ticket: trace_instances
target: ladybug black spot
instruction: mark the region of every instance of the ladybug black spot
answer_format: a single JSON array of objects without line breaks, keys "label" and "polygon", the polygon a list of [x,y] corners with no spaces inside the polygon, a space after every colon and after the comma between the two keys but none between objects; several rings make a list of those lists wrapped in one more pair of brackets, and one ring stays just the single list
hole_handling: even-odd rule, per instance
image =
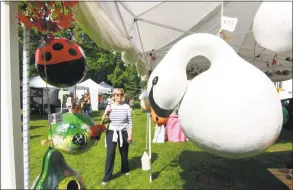
[{"label": "ladybug black spot", "polygon": [[76,50],[72,49],[74,48],[69,48],[68,53],[73,56],[76,56],[77,54]]},{"label": "ladybug black spot", "polygon": [[47,51],[43,52],[42,57],[41,58],[46,61],[50,61],[52,58],[52,54],[49,52],[45,52]]},{"label": "ladybug black spot", "polygon": [[63,44],[59,43],[54,43],[52,47],[54,50],[62,50],[64,48]]}]

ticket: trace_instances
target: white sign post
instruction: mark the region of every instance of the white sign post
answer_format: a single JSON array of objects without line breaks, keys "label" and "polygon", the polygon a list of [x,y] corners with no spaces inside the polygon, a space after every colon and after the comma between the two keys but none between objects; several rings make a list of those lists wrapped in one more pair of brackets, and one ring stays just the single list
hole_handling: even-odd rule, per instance
[{"label": "white sign post", "polygon": [[62,122],[63,121],[63,117],[62,113],[55,113],[51,114],[48,114],[48,120],[50,124],[55,124],[59,122]]}]

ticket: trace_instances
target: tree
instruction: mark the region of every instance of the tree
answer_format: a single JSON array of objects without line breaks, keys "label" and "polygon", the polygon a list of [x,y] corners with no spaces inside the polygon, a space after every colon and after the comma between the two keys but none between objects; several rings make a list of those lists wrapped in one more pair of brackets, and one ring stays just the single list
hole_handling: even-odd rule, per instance
[{"label": "tree", "polygon": [[140,77],[138,77],[135,65],[125,65],[121,59],[121,55],[117,54],[115,56],[115,62],[116,64],[114,72],[108,76],[108,78],[111,82],[113,86],[118,88],[122,88],[124,89],[126,94],[131,97],[132,97],[136,98],[141,89],[141,84]]},{"label": "tree", "polygon": [[127,65],[125,73],[127,81],[124,86],[125,88],[126,93],[131,97],[136,98],[138,98],[138,93],[141,91],[142,85],[140,78],[137,74],[137,71],[135,65]]}]

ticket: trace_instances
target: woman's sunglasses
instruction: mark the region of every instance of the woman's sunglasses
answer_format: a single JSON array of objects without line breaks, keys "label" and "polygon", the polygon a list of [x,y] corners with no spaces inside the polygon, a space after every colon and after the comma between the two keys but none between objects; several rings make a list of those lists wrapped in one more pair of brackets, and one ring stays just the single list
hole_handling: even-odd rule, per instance
[{"label": "woman's sunglasses", "polygon": [[115,94],[115,96],[123,96],[123,94]]}]

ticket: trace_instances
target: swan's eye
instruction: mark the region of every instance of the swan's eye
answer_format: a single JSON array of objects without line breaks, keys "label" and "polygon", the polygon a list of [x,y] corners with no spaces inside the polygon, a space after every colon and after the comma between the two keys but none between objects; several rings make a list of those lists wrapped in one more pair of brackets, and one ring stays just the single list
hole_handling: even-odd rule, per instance
[{"label": "swan's eye", "polygon": [[152,84],[152,85],[156,85],[158,81],[158,76],[157,76],[155,77],[154,78]]}]

